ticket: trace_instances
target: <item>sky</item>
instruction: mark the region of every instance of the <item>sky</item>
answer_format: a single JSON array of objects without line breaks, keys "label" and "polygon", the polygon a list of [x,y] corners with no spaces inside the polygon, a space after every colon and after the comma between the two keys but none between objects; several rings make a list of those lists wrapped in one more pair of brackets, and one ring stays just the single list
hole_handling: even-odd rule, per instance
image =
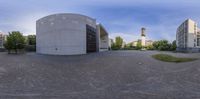
[{"label": "sky", "polygon": [[21,31],[24,35],[35,34],[36,32],[36,20],[51,14],[62,13],[76,13],[86,15],[91,17],[97,20],[97,22],[102,24],[106,29],[109,33],[109,38],[115,38],[116,36],[120,36],[124,39],[126,43],[133,41],[135,41],[140,38],[140,32],[142,27],[145,27],[146,29],[147,38],[153,40],[158,40],[165,39],[171,41],[175,40],[176,36],[176,30],[179,25],[184,21],[189,18],[200,24],[200,0],[0,0],[0,31],[7,33],[11,31]]}]

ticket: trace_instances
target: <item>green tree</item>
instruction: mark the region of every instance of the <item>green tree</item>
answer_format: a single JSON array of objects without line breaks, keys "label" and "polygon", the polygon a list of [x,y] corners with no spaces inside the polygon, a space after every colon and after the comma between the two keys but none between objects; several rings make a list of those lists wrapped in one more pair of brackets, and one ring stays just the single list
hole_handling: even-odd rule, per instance
[{"label": "green tree", "polygon": [[126,43],[126,48],[131,48],[132,47],[132,43],[128,43],[127,45]]},{"label": "green tree", "polygon": [[161,40],[160,42],[159,40],[159,45],[158,49],[162,51],[166,51],[170,49],[169,42],[166,40]]},{"label": "green tree", "polygon": [[154,43],[153,41],[153,48],[156,50],[158,50],[159,45],[159,41],[155,41]]},{"label": "green tree", "polygon": [[9,54],[12,50],[14,50],[16,54],[18,51],[18,49],[24,49],[25,45],[25,39],[22,34],[23,33],[21,33],[18,31],[14,31],[10,33],[9,31],[9,36],[8,34],[7,39],[5,43],[4,42],[4,46],[8,51]]},{"label": "green tree", "polygon": [[142,44],[141,40],[138,40],[138,42],[136,48],[138,50],[142,49]]},{"label": "green tree", "polygon": [[27,44],[25,48],[26,51],[31,52],[35,52],[36,50],[36,35],[28,35],[27,37],[26,44]]},{"label": "green tree", "polygon": [[169,51],[170,49],[171,44],[166,40],[159,40],[161,41],[157,41],[153,43],[153,45],[154,49],[162,51]]},{"label": "green tree", "polygon": [[154,49],[153,45],[149,45],[145,48],[147,48],[147,50],[154,50]]},{"label": "green tree", "polygon": [[123,39],[119,36],[115,38],[115,44],[116,48],[120,49],[121,48],[123,43]]},{"label": "green tree", "polygon": [[30,45],[36,45],[36,35],[28,35],[27,40],[27,44]]},{"label": "green tree", "polygon": [[171,45],[170,49],[172,50],[170,51],[175,51],[177,47],[176,42],[176,40],[174,40]]},{"label": "green tree", "polygon": [[114,50],[118,50],[118,48],[117,48],[115,43],[114,42],[111,46],[111,49]]}]

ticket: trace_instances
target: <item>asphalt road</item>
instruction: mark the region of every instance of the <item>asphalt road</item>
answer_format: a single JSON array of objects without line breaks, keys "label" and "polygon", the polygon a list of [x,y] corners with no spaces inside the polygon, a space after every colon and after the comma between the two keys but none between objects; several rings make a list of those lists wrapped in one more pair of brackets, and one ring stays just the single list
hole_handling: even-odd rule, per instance
[{"label": "asphalt road", "polygon": [[0,99],[200,99],[200,60],[184,63],[170,63],[158,61],[152,58],[151,59],[151,55],[158,53],[166,53],[177,56],[182,57],[191,57],[200,58],[200,54],[193,53],[193,54],[174,53],[168,52],[146,51],[113,51],[115,52],[92,53],[87,55],[69,56],[58,56],[40,55],[33,53],[29,53],[21,55],[9,55],[6,53],[0,53]]}]

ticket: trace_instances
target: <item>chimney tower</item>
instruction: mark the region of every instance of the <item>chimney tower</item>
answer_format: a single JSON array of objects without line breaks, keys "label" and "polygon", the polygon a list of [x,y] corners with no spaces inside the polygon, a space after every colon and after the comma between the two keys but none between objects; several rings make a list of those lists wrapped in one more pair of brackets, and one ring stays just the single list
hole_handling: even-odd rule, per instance
[{"label": "chimney tower", "polygon": [[146,33],[146,28],[142,27],[144,28],[141,28],[141,42],[142,46],[146,46],[146,35],[145,31]]}]

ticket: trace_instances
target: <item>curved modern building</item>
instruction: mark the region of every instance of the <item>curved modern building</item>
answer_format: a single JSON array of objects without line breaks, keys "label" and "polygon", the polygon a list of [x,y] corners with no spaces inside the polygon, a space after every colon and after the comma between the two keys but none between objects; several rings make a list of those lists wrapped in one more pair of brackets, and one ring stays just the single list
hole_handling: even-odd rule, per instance
[{"label": "curved modern building", "polygon": [[84,54],[92,52],[97,52],[103,50],[107,50],[108,48],[108,34],[101,24],[96,25],[96,20],[87,16],[82,15],[78,14],[71,14],[67,13],[65,14],[58,14],[50,15],[40,19],[36,22],[36,40],[37,46],[36,44],[37,53],[43,54],[56,55],[73,55]]}]

